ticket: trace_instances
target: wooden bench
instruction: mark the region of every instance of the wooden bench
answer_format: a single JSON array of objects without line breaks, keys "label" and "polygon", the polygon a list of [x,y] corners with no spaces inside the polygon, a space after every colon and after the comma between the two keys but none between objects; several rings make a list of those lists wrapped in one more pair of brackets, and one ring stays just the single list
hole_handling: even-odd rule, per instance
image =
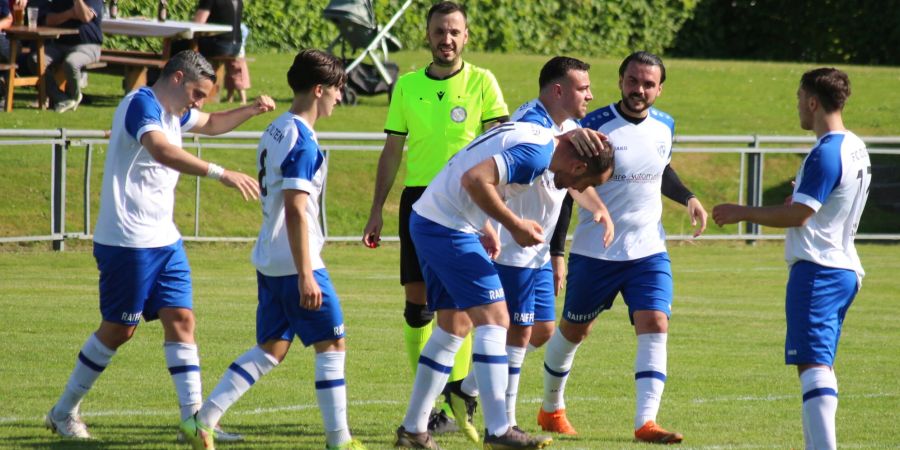
[{"label": "wooden bench", "polygon": [[[56,70],[55,70],[53,75],[56,82],[59,87],[59,91],[65,92],[66,84],[67,82],[64,71],[62,70],[61,66],[57,66]],[[107,67],[107,63],[100,61],[96,62],[90,63],[81,68],[86,71],[99,70],[103,69]]]},{"label": "wooden bench", "polygon": [[123,86],[126,93],[139,87],[147,84],[147,75],[149,68],[162,69],[166,62],[161,59],[149,57],[124,56],[122,53],[103,50],[100,61],[108,66],[122,67],[124,73]]}]

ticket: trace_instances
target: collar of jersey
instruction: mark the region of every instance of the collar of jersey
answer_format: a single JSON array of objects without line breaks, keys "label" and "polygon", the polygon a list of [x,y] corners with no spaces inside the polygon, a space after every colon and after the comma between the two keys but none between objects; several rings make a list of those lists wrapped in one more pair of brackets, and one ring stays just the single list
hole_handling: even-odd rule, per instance
[{"label": "collar of jersey", "polygon": [[431,75],[428,70],[433,63],[429,63],[429,65],[425,68],[424,72],[425,76],[432,80],[441,81],[449,79],[455,76],[461,72],[465,67],[465,63],[463,60],[463,63],[459,70],[456,71],[443,78],[438,78]]}]

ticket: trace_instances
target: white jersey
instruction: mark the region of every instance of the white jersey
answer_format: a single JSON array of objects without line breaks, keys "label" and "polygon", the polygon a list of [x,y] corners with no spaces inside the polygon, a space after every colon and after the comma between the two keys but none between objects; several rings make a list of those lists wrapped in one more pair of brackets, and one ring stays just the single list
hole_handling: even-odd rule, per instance
[{"label": "white jersey", "polygon": [[534,124],[521,122],[507,122],[488,131],[478,137],[452,157],[426,189],[420,198],[413,206],[414,211],[421,216],[448,228],[468,233],[479,233],[488,218],[487,214],[472,201],[468,193],[461,185],[460,180],[464,173],[486,159],[493,158],[497,167],[500,181],[497,188],[503,198],[507,201],[523,192],[548,169],[555,144],[554,135],[550,130]]},{"label": "white jersey", "polygon": [[145,133],[153,131],[163,132],[170,144],[182,147],[182,132],[190,130],[199,118],[197,110],[190,110],[180,117],[166,112],[151,88],[143,87],[127,94],[115,111],[110,139],[104,166],[99,214],[94,233],[94,241],[104,245],[134,248],[155,248],[170,245],[179,240],[181,236],[173,221],[174,191],[180,172],[156,161],[140,142]]},{"label": "white jersey", "polygon": [[325,240],[319,221],[319,198],[326,179],[327,167],[324,154],[319,147],[315,133],[304,119],[289,112],[285,112],[273,121],[264,132],[259,142],[257,156],[257,167],[259,174],[262,203],[263,222],[252,255],[252,262],[259,272],[268,276],[284,276],[298,274],[289,243],[285,221],[284,190],[298,190],[309,194],[306,204],[305,215],[308,226],[308,241],[311,264],[314,271],[325,267],[320,254]]},{"label": "white jersey", "polygon": [[613,104],[599,109],[587,115],[581,122],[584,127],[597,130],[607,135],[615,153],[615,166],[613,175],[606,183],[595,188],[607,206],[615,227],[615,237],[608,247],[603,246],[604,225],[593,222],[591,212],[579,210],[579,222],[574,235],[571,253],[606,260],[623,261],[634,260],[665,251],[665,234],[661,221],[663,207],[661,190],[662,174],[671,160],[672,145],[674,133],[674,119],[665,113],[650,107],[649,115],[640,123],[634,124],[622,117]]},{"label": "white jersey", "polygon": [[[529,268],[540,268],[550,261],[549,244],[559,218],[560,210],[568,189],[557,189],[553,181],[553,173],[547,170],[522,194],[510,199],[506,203],[510,210],[521,217],[527,217],[537,222],[544,229],[544,243],[528,247],[522,247],[516,243],[511,234],[502,225],[493,222],[497,229],[501,247],[500,255],[496,258],[496,262],[507,266]],[[575,120],[568,119],[559,126],[555,124],[544,106],[538,98],[522,104],[511,116],[511,121],[533,123],[551,130],[555,136],[579,127]]]},{"label": "white jersey", "polygon": [[871,179],[871,164],[865,144],[851,131],[840,131],[822,136],[803,162],[795,178],[796,185],[791,200],[809,207],[816,212],[803,226],[788,228],[786,233],[785,258],[789,265],[799,260],[805,260],[827,267],[854,270],[860,281],[865,274],[855,248],[854,239],[867,198]]}]

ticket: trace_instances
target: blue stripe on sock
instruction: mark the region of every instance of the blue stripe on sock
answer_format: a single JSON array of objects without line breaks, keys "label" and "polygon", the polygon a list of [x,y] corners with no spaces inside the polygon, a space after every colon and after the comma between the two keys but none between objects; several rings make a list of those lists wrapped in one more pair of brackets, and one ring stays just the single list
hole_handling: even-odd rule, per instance
[{"label": "blue stripe on sock", "polygon": [[428,367],[435,371],[446,374],[450,373],[452,369],[452,366],[445,366],[423,355],[420,355],[418,363]]},{"label": "blue stripe on sock", "polygon": [[803,400],[804,402],[808,400],[816,397],[830,395],[835,397],[839,397],[837,391],[831,388],[818,388],[809,391],[803,394]]},{"label": "blue stripe on sock", "polygon": [[315,389],[320,390],[325,389],[329,389],[346,385],[345,379],[341,379],[323,380],[319,380],[315,382]]},{"label": "blue stripe on sock", "polygon": [[251,387],[255,383],[256,379],[254,379],[252,375],[236,363],[232,363],[229,367],[229,370],[233,371],[246,381]]},{"label": "blue stripe on sock", "polygon": [[521,367],[514,367],[510,366],[508,370],[508,373],[511,375],[515,375],[520,374],[521,370]]},{"label": "blue stripe on sock", "polygon": [[655,378],[660,380],[664,382],[666,381],[666,375],[660,372],[654,371],[644,371],[635,373],[635,379],[646,378]]},{"label": "blue stripe on sock", "polygon": [[553,370],[548,367],[546,363],[545,362],[544,367],[545,371],[549,373],[551,375],[555,377],[561,378],[567,376],[569,373],[569,371],[559,372]]},{"label": "blue stripe on sock", "polygon": [[78,357],[79,361],[86,366],[91,369],[97,372],[104,372],[105,366],[98,365],[89,359],[81,352],[79,352]]},{"label": "blue stripe on sock", "polygon": [[473,353],[473,362],[479,363],[496,364],[508,364],[508,359],[507,355],[489,355]]},{"label": "blue stripe on sock", "polygon": [[181,374],[182,373],[194,371],[198,372],[200,371],[200,367],[196,365],[186,365],[182,366],[178,366],[170,367],[168,369],[171,375]]}]

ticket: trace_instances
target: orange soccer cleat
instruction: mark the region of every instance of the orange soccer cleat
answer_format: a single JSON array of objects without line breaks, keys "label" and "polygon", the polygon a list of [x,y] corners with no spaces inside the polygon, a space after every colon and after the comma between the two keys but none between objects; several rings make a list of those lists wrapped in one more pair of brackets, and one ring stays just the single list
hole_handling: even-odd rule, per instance
[{"label": "orange soccer cleat", "polygon": [[568,420],[566,416],[566,412],[564,408],[562,408],[552,412],[547,412],[540,408],[537,420],[543,431],[548,431],[568,435],[576,435],[577,432]]},{"label": "orange soccer cleat", "polygon": [[635,440],[643,442],[661,444],[675,444],[683,442],[683,435],[679,433],[667,431],[651,420],[644,423],[642,427],[634,432]]}]

